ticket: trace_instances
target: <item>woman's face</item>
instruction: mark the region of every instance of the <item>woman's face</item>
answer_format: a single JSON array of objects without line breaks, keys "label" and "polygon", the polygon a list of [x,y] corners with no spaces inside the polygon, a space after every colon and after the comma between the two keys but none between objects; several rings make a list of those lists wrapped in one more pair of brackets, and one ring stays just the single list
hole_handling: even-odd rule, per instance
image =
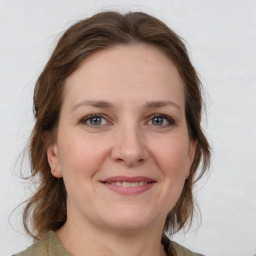
[{"label": "woman's face", "polygon": [[69,76],[65,83],[64,98],[60,116],[56,142],[50,145],[47,152],[52,174],[56,177],[63,177],[67,192],[67,205],[68,221],[80,223],[89,223],[98,227],[103,228],[122,230],[134,230],[157,226],[163,227],[167,213],[173,208],[181,193],[194,156],[195,142],[190,141],[185,116],[185,103],[183,82],[174,64],[157,48],[143,44],[121,45],[97,52],[86,59],[74,73]]}]

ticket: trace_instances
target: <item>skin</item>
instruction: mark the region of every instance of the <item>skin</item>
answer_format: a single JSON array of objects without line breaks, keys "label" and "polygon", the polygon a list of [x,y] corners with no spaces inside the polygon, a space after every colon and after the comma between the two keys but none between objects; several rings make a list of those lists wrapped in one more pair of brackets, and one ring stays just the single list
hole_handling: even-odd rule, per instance
[{"label": "skin", "polygon": [[[72,255],[84,255],[85,250],[89,255],[143,255],[152,256],[164,254],[161,244],[161,235],[167,214],[174,206],[180,195],[193,160],[196,142],[190,140],[185,117],[185,102],[183,82],[174,64],[157,48],[142,43],[132,45],[119,45],[96,53],[85,59],[78,69],[68,77],[65,84],[64,97],[58,128],[56,141],[49,146],[47,153],[52,172],[55,177],[63,177],[67,191],[67,221],[57,234],[63,244]],[[102,181],[111,177],[119,176],[132,177],[142,176],[150,178],[155,181],[148,190],[134,194],[124,194],[111,190]],[[97,119],[89,118],[91,114],[98,114]],[[154,118],[156,114],[165,115]],[[162,102],[157,104],[151,102]]]}]

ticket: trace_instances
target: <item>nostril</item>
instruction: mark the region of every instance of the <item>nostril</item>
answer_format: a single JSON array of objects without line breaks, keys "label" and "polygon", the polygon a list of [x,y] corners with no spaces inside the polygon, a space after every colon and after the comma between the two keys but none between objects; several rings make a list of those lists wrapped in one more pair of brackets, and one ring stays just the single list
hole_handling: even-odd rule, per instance
[{"label": "nostril", "polygon": [[134,140],[122,139],[121,141],[117,141],[112,149],[111,156],[113,160],[117,162],[126,164],[127,166],[131,166],[144,163],[148,156],[147,148],[139,143],[138,141],[135,142]]}]

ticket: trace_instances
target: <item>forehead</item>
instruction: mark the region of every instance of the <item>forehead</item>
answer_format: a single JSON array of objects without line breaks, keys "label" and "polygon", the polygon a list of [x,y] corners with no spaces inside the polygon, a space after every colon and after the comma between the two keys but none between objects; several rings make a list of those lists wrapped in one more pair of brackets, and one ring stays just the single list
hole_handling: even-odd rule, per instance
[{"label": "forehead", "polygon": [[83,97],[92,97],[96,100],[107,100],[111,101],[126,100],[131,99],[132,101],[145,99],[150,100],[168,100],[172,98],[184,104],[184,90],[183,82],[176,67],[166,55],[160,50],[154,46],[143,44],[133,44],[131,45],[119,45],[99,51],[91,55],[82,62],[77,70],[68,77],[65,84],[64,99],[64,104],[67,100],[71,105]]}]

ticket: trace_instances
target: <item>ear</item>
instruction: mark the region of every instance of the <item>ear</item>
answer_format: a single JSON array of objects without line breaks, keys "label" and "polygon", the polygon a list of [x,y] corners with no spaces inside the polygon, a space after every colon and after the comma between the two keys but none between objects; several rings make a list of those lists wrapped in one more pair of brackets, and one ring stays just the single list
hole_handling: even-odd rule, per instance
[{"label": "ear", "polygon": [[62,176],[62,174],[60,164],[58,148],[56,143],[52,143],[48,146],[47,150],[47,154],[48,162],[51,168],[51,172],[53,176],[57,178],[61,178]]},{"label": "ear", "polygon": [[189,177],[190,176],[190,172],[192,164],[194,160],[197,144],[198,143],[197,140],[190,140],[189,144],[188,153],[188,164],[186,172],[186,177]]}]

